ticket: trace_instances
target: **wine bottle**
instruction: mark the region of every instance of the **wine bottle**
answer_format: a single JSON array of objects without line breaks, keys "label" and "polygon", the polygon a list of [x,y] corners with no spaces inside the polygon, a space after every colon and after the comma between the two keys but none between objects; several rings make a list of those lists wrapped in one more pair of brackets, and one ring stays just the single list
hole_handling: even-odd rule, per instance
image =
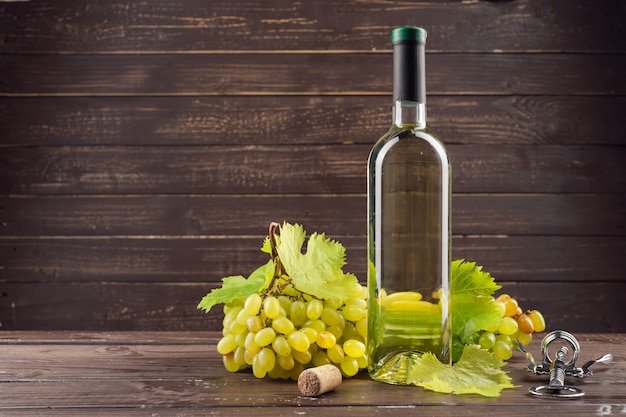
[{"label": "wine bottle", "polygon": [[410,373],[417,359],[426,352],[432,352],[444,363],[451,363],[449,280],[450,268],[450,164],[444,145],[428,128],[426,122],[425,67],[425,49],[426,31],[419,27],[401,27],[392,30],[393,58],[393,89],[392,126],[373,146],[368,161],[368,333],[368,372],[373,379],[394,384],[410,384]]}]

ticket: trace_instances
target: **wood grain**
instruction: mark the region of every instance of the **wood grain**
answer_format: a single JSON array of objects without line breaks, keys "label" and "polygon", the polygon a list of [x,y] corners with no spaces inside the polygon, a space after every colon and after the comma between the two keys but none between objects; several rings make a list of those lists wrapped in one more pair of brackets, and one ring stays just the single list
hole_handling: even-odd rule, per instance
[{"label": "wood grain", "polygon": [[[154,145],[169,146],[192,145],[305,145],[372,144],[391,126],[390,97],[374,96],[216,96],[211,97],[13,97],[0,100],[0,146],[57,146]],[[617,96],[429,96],[428,101],[428,120],[432,128],[446,144],[501,145],[624,145],[625,141],[621,132],[626,131],[626,98]]]},{"label": "wood grain", "polygon": [[[356,53],[328,54],[297,52],[299,53],[155,55],[44,55],[9,54],[3,57],[3,70],[0,74],[0,96],[49,96],[53,97],[76,96],[147,96],[298,95],[388,95],[392,80],[391,55],[387,53],[360,54]],[[427,93],[439,95],[509,95],[514,94],[537,95],[626,95],[626,80],[622,77],[626,56],[622,54],[460,54],[428,55],[428,72]]]},{"label": "wood grain", "polygon": [[[402,24],[424,24],[428,30],[427,57],[428,121],[448,146],[453,168],[453,256],[479,262],[529,304],[539,303],[557,325],[575,325],[586,331],[624,331],[622,259],[626,243],[625,100],[626,3],[615,0],[604,1],[601,8],[592,0],[440,1],[324,0],[308,2],[250,0],[245,2],[186,0],[151,2],[42,0],[35,2],[0,2],[0,321],[3,329],[219,329],[219,311],[205,316],[194,310],[197,299],[225,275],[247,273],[266,258],[257,250],[270,221],[299,222],[308,230],[324,232],[346,243],[349,269],[365,276],[365,162],[371,145],[390,125],[391,57],[389,31]],[[134,389],[156,390],[155,386],[139,382]],[[231,408],[247,415],[233,402]]]},{"label": "wood grain", "polygon": [[[447,52],[470,51],[488,52],[507,51],[605,52],[624,51],[626,35],[621,19],[626,12],[621,1],[605,1],[600,9],[596,2],[587,0],[538,2],[529,0],[518,0],[514,2],[494,2],[480,1],[460,3],[454,1],[398,3],[385,1],[321,0],[313,4],[292,2],[287,0],[273,1],[270,8],[263,0],[248,1],[244,8],[227,0],[211,1],[211,8],[201,1],[178,0],[159,3],[136,1],[129,5],[122,1],[97,2],[79,5],[67,0],[9,3],[4,6],[5,13],[0,15],[3,40],[0,44],[0,52],[53,53],[91,53],[96,50],[102,53],[163,52],[253,50],[356,50],[367,52],[390,47],[389,32],[395,27],[411,23],[425,26],[430,32],[428,40],[429,49]],[[29,28],[28,37],[24,33],[24,28]]]},{"label": "wood grain", "polygon": [[[271,221],[298,223],[303,224],[306,230],[324,232],[336,235],[364,235],[366,230],[366,195],[286,195],[201,195],[59,196],[29,196],[0,198],[0,216],[2,236],[108,236],[161,235],[190,236],[254,235],[264,232]],[[524,235],[623,236],[626,230],[626,212],[623,194],[456,194],[452,200],[452,233],[462,235]]]},{"label": "wood grain", "polygon": [[[104,331],[112,327],[123,331],[142,330],[185,331],[194,330],[221,330],[223,315],[219,305],[207,314],[195,308],[202,297],[217,286],[212,282],[93,282],[68,282],[4,283],[0,311],[3,330],[34,330],[38,329],[59,330],[67,329]],[[623,332],[626,327],[626,320],[620,307],[626,303],[626,284],[622,281],[601,281],[599,276],[594,282],[575,281],[545,282],[507,282],[503,276],[501,282],[505,292],[515,297],[524,309],[539,309],[545,316],[550,329],[565,329],[578,332]]]},{"label": "wood grain", "polygon": [[[139,147],[135,146],[79,147],[29,147],[4,149],[0,157],[0,175],[3,190],[11,194],[242,194],[323,194],[327,193],[348,194],[361,193],[366,190],[366,175],[368,155],[372,147],[367,145],[254,146],[213,146]],[[626,190],[626,148],[558,146],[541,146],[449,145],[447,149],[451,161],[453,176],[452,189],[457,193],[614,193]]]},{"label": "wood grain", "polygon": [[[268,256],[260,251],[263,235],[253,236],[207,236],[191,239],[174,236],[141,236],[63,237],[6,238],[0,241],[0,280],[13,283],[44,282],[174,282],[178,281],[216,283],[223,277],[233,275],[248,275],[267,260]],[[477,262],[499,282],[527,282],[550,281],[559,282],[599,280],[604,281],[623,281],[622,256],[626,251],[626,244],[620,236],[483,236],[476,235],[464,236],[454,235],[452,241],[452,258]],[[366,279],[366,236],[326,234],[330,238],[340,241],[346,248],[346,264],[343,271],[354,273],[363,283]]]}]

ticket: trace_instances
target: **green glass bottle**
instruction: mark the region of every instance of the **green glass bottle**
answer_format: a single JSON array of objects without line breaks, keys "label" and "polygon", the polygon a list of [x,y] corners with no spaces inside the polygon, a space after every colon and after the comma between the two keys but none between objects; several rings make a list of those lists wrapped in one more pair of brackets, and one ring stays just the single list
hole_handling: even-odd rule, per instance
[{"label": "green glass bottle", "polygon": [[368,160],[368,338],[369,374],[373,379],[394,384],[410,384],[410,372],[416,361],[424,352],[432,352],[444,363],[451,363],[449,278],[450,272],[450,227],[451,175],[449,159],[443,144],[427,127],[426,121],[425,66],[424,68],[426,31],[418,27],[403,27],[392,30],[394,72],[392,126],[373,147]]}]

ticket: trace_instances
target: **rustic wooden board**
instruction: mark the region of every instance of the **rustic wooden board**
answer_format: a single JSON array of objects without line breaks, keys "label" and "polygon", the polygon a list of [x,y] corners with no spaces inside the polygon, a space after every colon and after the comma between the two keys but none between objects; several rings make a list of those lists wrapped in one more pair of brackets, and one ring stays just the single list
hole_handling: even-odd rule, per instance
[{"label": "rustic wooden board", "polygon": [[[168,146],[191,145],[277,145],[372,144],[389,128],[391,121],[390,97],[374,96],[218,96],[214,97],[14,97],[0,99],[0,146],[134,145],[159,145]],[[617,96],[428,96],[428,123],[446,144],[507,145],[623,145],[625,140],[622,134],[626,129],[626,98]]]},{"label": "rustic wooden board", "polygon": [[[178,236],[256,235],[264,233],[271,221],[297,223],[303,224],[306,230],[321,231],[338,235],[363,235],[366,230],[366,195],[329,195],[196,195],[50,196],[16,196],[0,198],[0,216],[2,236],[39,236],[50,235],[107,236],[111,235],[128,236],[138,235],[151,236],[173,235]],[[457,194],[452,197],[452,233],[459,235],[604,235],[623,236],[626,232],[626,213],[623,194]]]},{"label": "rustic wooden board", "polygon": [[[459,396],[439,394],[414,387],[393,386],[374,382],[364,373],[344,381],[336,390],[316,398],[301,397],[294,381],[257,380],[248,372],[228,373],[221,364],[215,346],[218,333],[139,333],[137,343],[130,340],[134,333],[126,333],[122,339],[113,333],[108,344],[102,345],[103,334],[93,333],[94,344],[88,343],[89,333],[81,334],[82,343],[58,343],[67,333],[48,333],[8,332],[9,337],[0,341],[5,354],[0,359],[0,366],[8,371],[2,375],[4,395],[0,399],[0,412],[12,415],[79,415],[78,411],[95,415],[111,415],[115,412],[127,415],[144,415],[150,413],[169,415],[239,415],[268,416],[316,414],[322,416],[349,413],[356,416],[375,415],[392,416],[401,412],[408,415],[449,415],[451,411],[491,416],[501,415],[503,410],[515,415],[529,416],[548,411],[557,415],[594,415],[621,410],[626,399],[622,375],[626,359],[624,334],[576,334],[581,345],[581,361],[612,352],[615,362],[608,366],[597,364],[592,377],[569,382],[586,390],[584,399],[576,401],[542,401],[528,394],[527,388],[542,383],[543,379],[524,371],[525,361],[521,354],[516,353],[505,368],[518,388],[503,391],[501,398],[496,399],[467,395]],[[539,337],[532,342],[529,350],[539,355]],[[205,336],[208,344],[199,347],[196,340]],[[165,344],[155,343],[162,336]],[[140,341],[150,339],[147,345]]]},{"label": "rustic wooden board", "polygon": [[94,331],[74,331],[62,330],[60,331],[6,331],[0,333],[0,345],[40,345],[44,344],[67,345],[90,345],[94,346],[103,345],[187,345],[185,346],[216,344],[220,337],[220,333],[205,331],[173,331],[169,332],[161,331],[135,331],[131,332],[117,331],[100,332]]},{"label": "rustic wooden board", "polygon": [[[247,275],[268,260],[268,255],[260,251],[263,235],[253,236],[207,236],[199,238],[185,238],[173,236],[146,236],[64,237],[6,238],[0,241],[0,281],[17,283],[40,282],[183,282],[218,283],[222,277],[233,275]],[[452,236],[452,258],[477,262],[498,281],[516,281],[525,282],[548,281],[562,282],[598,280],[605,281],[624,281],[622,256],[626,251],[626,241],[620,236]],[[346,248],[346,264],[343,269],[354,274],[364,283],[366,275],[366,237],[339,235],[327,233],[328,237],[340,241]]]},{"label": "rustic wooden board", "polygon": [[383,1],[331,0],[297,3],[287,0],[273,1],[270,8],[263,0],[248,1],[245,8],[227,0],[212,1],[210,8],[203,1],[134,2],[129,5],[123,1],[93,2],[78,5],[68,0],[26,2],[14,2],[3,6],[4,13],[0,15],[0,52],[86,52],[99,51],[106,53],[203,51],[212,50],[351,50],[370,51],[389,47],[389,33],[393,27],[409,24],[424,25],[429,31],[428,46],[435,50],[450,51],[624,51],[626,35],[621,19],[626,12],[622,1],[604,1],[601,7],[589,0],[539,2],[528,0],[518,0],[514,2],[467,2],[460,4],[456,1],[393,3]]},{"label": "rustic wooden board", "polygon": [[[275,406],[268,407],[258,406],[253,408],[237,406],[230,406],[221,408],[212,406],[198,406],[181,408],[177,407],[166,408],[152,407],[124,408],[124,415],[130,417],[146,415],[146,409],[164,417],[229,416],[269,417],[313,415],[320,416],[335,416],[341,409],[335,406],[328,407],[305,404],[298,404],[296,408],[281,407]],[[569,417],[573,415],[582,416],[593,416],[604,413],[621,413],[624,408],[623,404],[615,402],[611,404],[588,404],[584,403],[566,404],[551,402],[547,404],[542,403],[540,412],[533,407],[519,407],[497,403],[472,406],[454,407],[453,412],[475,413],[485,417],[501,417],[503,410],[514,412],[517,417],[536,417],[538,413],[549,412],[551,416]],[[397,417],[400,413],[407,416],[416,415],[426,415],[436,417],[446,417],[451,415],[450,408],[441,403],[437,405],[407,405],[371,407],[351,405],[346,412],[352,417],[368,417],[372,416],[389,417]],[[113,407],[109,408],[100,407],[96,409],[91,408],[87,411],[83,409],[45,409],[11,410],[11,415],[16,417],[25,416],[31,417],[46,416],[78,416],[82,417],[87,413],[95,413],[99,416],[105,417],[121,415],[119,409]],[[407,396],[415,395],[409,392]]]},{"label": "rustic wooden board", "polygon": [[[248,146],[208,146],[143,147],[129,146],[83,147],[28,147],[4,149],[0,157],[0,175],[3,191],[13,194],[159,194],[228,194],[361,193],[366,190],[367,159],[372,145]],[[489,145],[448,145],[453,175],[452,189],[458,193],[613,193],[626,191],[626,148],[557,146]]]},{"label": "rustic wooden board", "polygon": [[[293,95],[351,95],[388,94],[392,83],[391,55],[387,53],[357,54],[312,53],[300,52],[287,54],[277,53],[248,54],[90,55],[38,55],[10,54],[3,57],[3,70],[0,74],[0,96],[124,96],[145,95],[152,96]],[[435,54],[427,56],[427,90],[430,94],[445,95],[500,95],[523,94],[548,95],[626,95],[626,83],[622,69],[626,63],[626,55],[622,54]]]},{"label": "rustic wooden board", "polygon": [[[39,282],[35,283],[3,283],[2,303],[0,309],[3,330],[34,330],[38,329],[59,330],[67,329],[103,331],[112,328],[120,330],[220,330],[223,317],[221,307],[215,307],[208,315],[195,308],[203,296],[215,287],[216,283],[162,282],[157,283],[143,282],[110,282],[64,283]],[[501,281],[503,288],[500,292],[505,292],[515,297],[524,309],[537,308],[545,314],[549,330],[562,328],[578,332],[623,332],[626,328],[626,319],[622,313],[622,307],[626,301],[626,282],[607,282],[598,280],[586,282],[512,282]]]}]

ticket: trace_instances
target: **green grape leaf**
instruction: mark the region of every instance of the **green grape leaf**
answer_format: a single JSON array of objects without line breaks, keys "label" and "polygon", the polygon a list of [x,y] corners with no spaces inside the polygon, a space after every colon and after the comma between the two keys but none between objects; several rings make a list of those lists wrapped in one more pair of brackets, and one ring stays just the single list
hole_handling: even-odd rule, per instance
[{"label": "green grape leaf", "polygon": [[426,353],[419,358],[409,374],[409,382],[430,390],[443,393],[466,394],[477,394],[489,397],[499,397],[502,390],[516,387],[511,382],[511,378],[501,369],[506,363],[477,345],[465,345],[460,360],[451,366],[441,363],[433,353]]},{"label": "green grape leaf", "polygon": [[261,249],[262,252],[266,253],[271,255],[272,251],[271,250],[271,246],[269,236],[266,236],[263,242]]},{"label": "green grape leaf", "polygon": [[254,271],[246,278],[240,275],[236,276],[231,276],[222,278],[222,286],[214,289],[201,300],[197,307],[208,313],[213,306],[220,303],[229,303],[233,301],[237,298],[245,298],[254,293],[259,293],[269,286],[274,276],[275,263],[271,260]]},{"label": "green grape leaf", "polygon": [[452,261],[451,268],[451,292],[456,295],[465,293],[479,295],[492,296],[495,291],[499,290],[501,286],[497,284],[488,272],[483,272],[481,266],[477,266],[475,262],[467,262],[462,259]]},{"label": "green grape leaf", "polygon": [[463,345],[477,343],[478,332],[498,325],[501,319],[498,312],[496,303],[493,298],[493,293],[502,287],[494,282],[494,278],[488,273],[482,271],[482,267],[477,266],[475,262],[466,262],[462,260],[452,261],[451,270],[451,291],[452,323],[453,350],[452,355],[453,361],[459,360]]},{"label": "green grape leaf", "polygon": [[313,233],[308,240],[305,253],[301,252],[306,237],[306,233],[301,225],[292,225],[285,222],[281,227],[279,236],[276,240],[276,250],[281,263],[295,288],[301,292],[323,299],[337,299],[342,300],[349,297],[358,282],[357,278],[352,274],[342,272],[342,268],[345,264],[345,249],[343,245],[336,241],[326,238],[325,234]]}]

